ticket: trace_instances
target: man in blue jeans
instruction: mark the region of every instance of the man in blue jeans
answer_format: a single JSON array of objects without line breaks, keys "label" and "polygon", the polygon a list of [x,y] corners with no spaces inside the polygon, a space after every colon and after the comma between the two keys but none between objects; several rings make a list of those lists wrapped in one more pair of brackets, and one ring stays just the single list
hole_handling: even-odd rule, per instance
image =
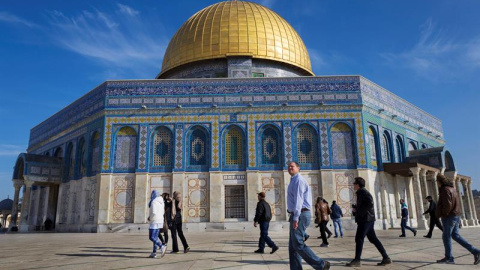
[{"label": "man in blue jeans", "polygon": [[342,224],[341,217],[343,217],[343,213],[341,209],[338,205],[335,200],[333,201],[332,202],[331,208],[331,212],[330,216],[333,222],[334,226],[334,230],[335,234],[334,238],[338,238],[337,227],[338,226],[341,238],[343,238]]},{"label": "man in blue jeans", "polygon": [[298,163],[292,161],[288,163],[288,173],[292,176],[288,187],[287,198],[287,210],[290,215],[289,255],[290,269],[293,270],[302,270],[302,258],[315,269],[320,270],[328,270],[330,267],[330,263],[319,258],[305,243],[304,238],[306,228],[310,225],[312,206],[312,196],[311,189],[307,181],[299,174],[300,168]]},{"label": "man in blue jeans", "polygon": [[444,175],[438,175],[436,180],[439,188],[439,197],[436,212],[436,216],[442,218],[443,228],[443,234],[442,236],[445,249],[445,258],[436,261],[439,263],[454,264],[454,258],[452,254],[452,238],[458,243],[474,255],[474,265],[478,265],[480,262],[480,250],[479,250],[467,242],[459,233],[461,207],[457,190],[453,187],[453,181],[448,180]]},{"label": "man in blue jeans", "polygon": [[275,253],[279,248],[271,239],[268,235],[269,223],[272,217],[271,209],[269,204],[265,200],[266,194],[263,192],[257,194],[258,196],[258,201],[256,209],[256,213],[254,219],[254,227],[257,227],[258,223],[260,226],[260,235],[258,247],[260,247],[254,252],[264,254],[265,242],[273,250],[269,253],[271,254]]}]

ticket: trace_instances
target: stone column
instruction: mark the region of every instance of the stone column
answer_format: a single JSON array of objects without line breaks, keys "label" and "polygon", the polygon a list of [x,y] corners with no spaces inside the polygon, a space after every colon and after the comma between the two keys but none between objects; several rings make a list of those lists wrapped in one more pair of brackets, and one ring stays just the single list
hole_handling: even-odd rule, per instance
[{"label": "stone column", "polygon": [[[262,192],[262,186],[260,173],[257,171],[247,171],[246,180],[246,203],[247,213],[246,218],[247,216],[247,221],[253,221],[255,216],[255,212],[258,201],[257,193]],[[272,198],[266,198],[266,200],[272,202]]]},{"label": "stone column", "polygon": [[479,225],[475,209],[476,209],[475,207],[472,190],[471,189],[471,179],[467,179],[466,184],[467,185],[466,192],[468,194],[469,202],[471,206],[472,210],[471,214],[472,216],[472,225],[474,226]]},{"label": "stone column", "polygon": [[[466,209],[464,203],[462,196],[461,198],[460,187],[460,182],[462,181],[462,185],[464,184],[463,181],[458,177],[456,177],[455,180],[455,187],[457,191],[459,198],[461,209],[461,216],[462,224],[466,226],[468,225],[467,214],[466,216],[465,209]],[[471,213],[471,209],[466,208],[470,211],[468,212]],[[464,195],[466,195],[465,193]]]},{"label": "stone column", "polygon": [[398,188],[399,175],[394,175],[394,180],[393,178],[394,184],[394,194],[395,200],[396,218],[399,219],[401,218],[401,206],[399,202],[401,198],[400,192]]},{"label": "stone column", "polygon": [[[150,197],[148,186],[148,173],[136,173],[135,185],[134,190],[135,194],[134,205],[134,223],[147,223],[148,213],[147,215],[148,207],[147,202],[149,201]],[[184,204],[184,208],[186,209],[186,204]],[[182,217],[186,217],[183,214]],[[182,191],[182,196],[184,195]]]},{"label": "stone column", "polygon": [[22,207],[20,219],[20,232],[28,232],[29,224],[28,226],[29,217],[30,199],[31,189],[33,185],[34,181],[28,180],[28,176],[24,176],[25,180],[24,181],[25,187],[25,191],[22,202]]},{"label": "stone column", "polygon": [[413,174],[413,186],[415,195],[414,195],[416,206],[417,217],[418,229],[426,229],[427,227],[427,221],[423,215],[424,211],[422,194],[422,190],[420,180],[420,171],[421,169],[417,167],[410,168]]},{"label": "stone column", "polygon": [[415,207],[416,207],[415,198],[414,199],[415,194],[413,185],[413,181],[412,177],[408,177],[406,181],[406,187],[407,193],[405,198],[404,198],[408,205],[409,214],[410,219],[416,219],[417,217],[416,211],[414,211]]},{"label": "stone column", "polygon": [[436,179],[438,174],[438,172],[433,172],[433,194],[432,196],[436,203],[437,201],[438,203],[439,193],[439,192]]},{"label": "stone column", "polygon": [[387,216],[388,216],[387,212],[387,208],[389,208],[387,196],[388,196],[386,188],[385,179],[386,173],[382,173],[380,176],[380,198],[382,206],[381,208],[382,210],[382,225],[384,230],[386,230],[388,227],[388,223]]},{"label": "stone column", "polygon": [[224,210],[225,202],[225,196],[224,192],[222,176],[220,172],[210,172],[210,203],[209,201],[210,207],[210,222],[214,223],[217,222],[223,222],[225,218],[225,208]]},{"label": "stone column", "polygon": [[[421,178],[422,190],[422,198],[425,199],[428,195],[432,195],[429,193],[429,189],[427,183],[427,170],[425,169],[421,169],[420,174]],[[425,202],[425,200],[422,201]]]},{"label": "stone column", "polygon": [[9,227],[9,231],[10,231],[12,227],[17,227],[18,208],[19,196],[20,190],[23,185],[23,180],[19,179],[12,179],[15,191],[14,192],[14,197],[12,209],[11,220]]}]

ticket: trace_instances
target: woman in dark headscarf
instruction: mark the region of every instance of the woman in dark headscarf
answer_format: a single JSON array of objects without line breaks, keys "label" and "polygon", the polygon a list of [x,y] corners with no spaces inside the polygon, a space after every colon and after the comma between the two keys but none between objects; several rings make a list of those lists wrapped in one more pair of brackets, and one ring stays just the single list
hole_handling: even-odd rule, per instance
[{"label": "woman in dark headscarf", "polygon": [[149,209],[149,214],[148,221],[150,222],[149,231],[149,238],[153,243],[153,251],[149,257],[152,258],[156,258],[157,256],[156,251],[158,246],[160,249],[161,257],[165,256],[166,248],[167,248],[159,239],[159,233],[162,228],[163,230],[164,222],[164,201],[163,199],[156,190],[152,190],[151,197],[149,204],[148,203]]},{"label": "woman in dark headscarf", "polygon": [[172,237],[172,241],[173,245],[172,249],[172,253],[178,253],[179,251],[178,246],[177,235],[177,231],[181,241],[184,248],[184,253],[188,253],[190,249],[183,233],[182,226],[182,217],[181,213],[182,213],[183,206],[181,194],[178,192],[174,192],[173,194],[174,204],[172,208],[173,209],[174,209],[175,214],[172,216],[174,217],[173,221],[172,232],[171,231]]}]

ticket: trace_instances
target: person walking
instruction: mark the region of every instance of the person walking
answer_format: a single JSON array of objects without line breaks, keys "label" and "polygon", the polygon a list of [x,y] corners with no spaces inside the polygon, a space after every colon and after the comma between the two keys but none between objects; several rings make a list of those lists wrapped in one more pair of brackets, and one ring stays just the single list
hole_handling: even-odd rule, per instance
[{"label": "person walking", "polygon": [[427,238],[431,238],[435,224],[443,233],[443,227],[440,221],[436,215],[436,207],[437,207],[435,202],[431,196],[427,196],[426,199],[429,203],[429,208],[422,214],[424,215],[429,214],[430,217],[429,230],[428,234],[423,237]]},{"label": "person walking", "polygon": [[341,217],[343,217],[343,213],[340,207],[337,205],[335,200],[334,199],[330,208],[331,210],[330,219],[331,217],[334,227],[334,231],[335,235],[334,238],[338,238],[337,227],[338,227],[341,239],[342,238],[343,238],[342,224]]},{"label": "person walking", "polygon": [[164,257],[167,247],[167,246],[160,241],[158,235],[159,237],[160,230],[162,230],[164,226],[164,201],[163,199],[156,190],[152,190],[151,197],[149,204],[149,214],[148,221],[150,222],[149,231],[149,238],[153,243],[153,251],[149,257],[152,258],[157,258],[156,250],[157,252],[157,245],[160,250],[161,257]]},{"label": "person walking", "polygon": [[320,247],[328,247],[329,245],[326,234],[326,227],[329,220],[329,216],[331,212],[329,206],[325,202],[322,197],[318,197],[315,206],[315,216],[318,218],[319,222],[320,232],[322,240],[322,245],[321,243]]},{"label": "person walking", "polygon": [[288,163],[288,173],[292,176],[287,191],[287,210],[290,215],[289,220],[290,224],[289,233],[289,261],[291,270],[302,270],[302,258],[315,269],[329,270],[330,266],[330,263],[318,257],[305,243],[304,239],[306,228],[310,225],[312,203],[311,200],[312,196],[311,189],[307,181],[300,174],[300,168],[297,162],[292,161]]},{"label": "person walking", "polygon": [[173,194],[173,199],[172,212],[173,222],[171,231],[172,241],[172,253],[178,253],[179,251],[178,246],[177,233],[181,241],[184,248],[184,253],[189,253],[190,249],[183,232],[182,225],[182,215],[183,205],[182,200],[181,193],[175,191]]},{"label": "person walking", "polygon": [[279,248],[271,239],[268,235],[269,224],[272,217],[271,209],[269,203],[264,200],[266,196],[264,192],[259,192],[261,193],[257,193],[258,197],[258,202],[256,208],[256,213],[254,219],[254,227],[260,226],[260,236],[258,245],[258,249],[254,252],[264,254],[265,242],[273,250],[269,253],[271,254],[275,253]]},{"label": "person walking", "polygon": [[415,237],[417,233],[417,230],[412,228],[407,225],[409,214],[408,207],[404,199],[400,199],[401,209],[401,226],[402,234],[398,237],[406,237],[405,230],[406,229],[410,230],[414,235]]},{"label": "person walking", "polygon": [[356,177],[353,183],[357,198],[356,208],[352,209],[355,211],[355,221],[357,224],[357,229],[355,239],[356,244],[355,257],[351,262],[345,265],[349,267],[361,267],[361,258],[365,235],[371,243],[374,244],[377,249],[381,254],[383,258],[381,262],[376,265],[383,266],[393,263],[382,244],[375,234],[374,226],[375,220],[374,203],[373,198],[369,191],[365,187],[365,180],[360,177]]},{"label": "person walking", "polygon": [[459,233],[459,226],[461,222],[460,216],[461,212],[461,207],[457,190],[453,187],[453,181],[448,180],[444,175],[437,175],[437,185],[439,188],[439,197],[436,212],[436,216],[442,219],[443,229],[442,237],[445,250],[445,258],[436,261],[439,263],[454,264],[454,258],[452,254],[452,239],[473,254],[474,258],[474,265],[478,265],[480,262],[480,250],[476,248],[465,240]]},{"label": "person walking", "polygon": [[172,207],[173,203],[171,198],[169,194],[167,193],[163,193],[162,196],[164,200],[165,207],[164,222],[165,222],[164,226],[165,230],[164,229],[163,233],[165,244],[168,244],[168,238],[169,240],[168,233],[169,228],[171,231],[173,223],[172,212]]}]

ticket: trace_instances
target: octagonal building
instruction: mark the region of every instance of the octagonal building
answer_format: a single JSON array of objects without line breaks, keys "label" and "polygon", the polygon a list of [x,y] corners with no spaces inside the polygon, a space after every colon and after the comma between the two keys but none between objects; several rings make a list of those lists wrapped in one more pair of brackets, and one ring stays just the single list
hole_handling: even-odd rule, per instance
[{"label": "octagonal building", "polygon": [[455,181],[457,189],[462,189],[462,221],[465,226],[478,226],[478,220],[474,210],[470,177],[458,174],[451,154],[444,145],[442,121],[362,76],[315,76],[312,71],[309,55],[301,38],[288,22],[273,11],[256,3],[240,1],[225,1],[207,7],[190,17],[173,36],[165,53],[161,70],[155,79],[106,81],[32,129],[27,153],[20,154],[15,165],[12,179],[15,190],[11,227],[19,226],[20,231],[48,230],[79,232],[147,232],[148,201],[152,190],[169,193],[180,192],[184,200],[183,219],[185,229],[197,231],[212,230],[249,229],[255,213],[258,192],[264,191],[274,213],[271,226],[279,228],[287,223],[286,192],[290,179],[286,165],[288,161],[298,161],[302,174],[312,187],[313,199],[321,195],[329,202],[336,200],[344,213],[343,222],[347,228],[355,227],[350,207],[355,201],[352,178],[360,176],[367,180],[366,188],[374,195],[376,210],[376,228],[400,228],[400,198],[405,198],[410,208],[412,225],[419,228],[426,228],[424,198],[428,195],[439,196],[434,179],[437,174],[443,174]]}]

